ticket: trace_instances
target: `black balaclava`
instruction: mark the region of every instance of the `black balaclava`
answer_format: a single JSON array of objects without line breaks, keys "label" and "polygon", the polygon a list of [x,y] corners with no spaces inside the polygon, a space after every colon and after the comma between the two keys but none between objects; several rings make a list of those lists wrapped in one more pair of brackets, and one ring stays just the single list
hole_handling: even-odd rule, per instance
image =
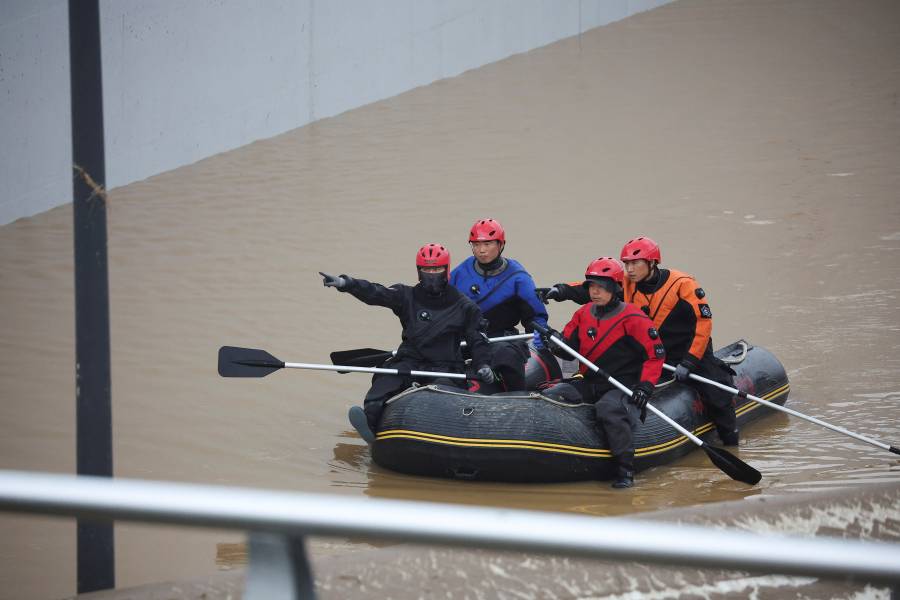
[{"label": "black balaclava", "polygon": [[437,273],[427,273],[417,268],[419,281],[428,295],[433,296],[440,296],[446,291],[448,284],[446,266],[443,272]]}]

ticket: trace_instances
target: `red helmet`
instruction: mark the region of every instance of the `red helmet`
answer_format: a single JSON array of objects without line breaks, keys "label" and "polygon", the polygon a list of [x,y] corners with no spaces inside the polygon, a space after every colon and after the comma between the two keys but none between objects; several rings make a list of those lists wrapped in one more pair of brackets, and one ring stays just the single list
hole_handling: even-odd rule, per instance
[{"label": "red helmet", "polygon": [[589,264],[586,270],[585,275],[586,283],[604,278],[608,278],[620,284],[623,282],[624,272],[623,266],[619,261],[612,257],[602,257],[596,259]]},{"label": "red helmet", "polygon": [[659,247],[657,243],[648,237],[638,237],[627,242],[623,247],[621,253],[621,260],[625,261],[642,259],[647,260],[654,260],[661,263],[661,255]]},{"label": "red helmet", "polygon": [[439,267],[441,266],[449,268],[450,262],[450,253],[444,246],[434,243],[428,243],[423,246],[417,251],[416,258],[416,267]]},{"label": "red helmet", "polygon": [[501,224],[493,219],[483,219],[476,222],[471,228],[469,236],[469,242],[498,241],[505,243],[505,233]]}]

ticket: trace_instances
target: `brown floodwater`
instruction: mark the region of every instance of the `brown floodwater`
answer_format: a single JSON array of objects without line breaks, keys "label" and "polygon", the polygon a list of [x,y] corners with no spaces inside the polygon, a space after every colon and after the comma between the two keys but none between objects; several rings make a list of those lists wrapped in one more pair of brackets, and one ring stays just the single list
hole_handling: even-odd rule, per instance
[{"label": "brown floodwater", "polygon": [[[425,241],[440,241],[460,260],[467,255],[467,229],[477,218],[494,217],[508,230],[507,255],[522,261],[540,285],[578,278],[591,258],[614,253],[633,235],[649,235],[661,243],[664,264],[693,273],[710,295],[717,347],[743,337],[776,353],[791,379],[790,407],[888,443],[900,443],[900,104],[900,4],[890,0],[684,1],[114,190],[108,206],[115,476],[612,515],[767,495],[778,496],[900,480],[897,456],[779,413],[744,428],[739,455],[765,475],[755,488],[728,479],[699,451],[672,465],[639,474],[635,489],[615,493],[604,483],[502,485],[407,477],[378,468],[346,420],[347,408],[360,400],[370,382],[366,375],[290,370],[259,379],[220,379],[215,355],[221,344],[264,348],[287,362],[327,362],[332,350],[397,346],[400,330],[393,314],[322,287],[317,271],[347,273],[387,284],[414,280],[413,252]],[[71,206],[65,206],[0,227],[0,468],[74,472],[74,317]],[[70,521],[0,515],[0,598],[51,598],[75,593],[75,527]],[[216,546],[239,542],[241,533],[117,525],[117,581],[120,586],[201,576],[216,570]],[[550,323],[560,328],[576,307],[554,303]]]}]

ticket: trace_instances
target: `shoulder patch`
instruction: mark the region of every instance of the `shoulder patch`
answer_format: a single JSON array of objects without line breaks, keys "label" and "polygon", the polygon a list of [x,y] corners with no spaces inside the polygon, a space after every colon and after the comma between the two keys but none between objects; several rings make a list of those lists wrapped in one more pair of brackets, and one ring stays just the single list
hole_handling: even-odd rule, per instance
[{"label": "shoulder patch", "polygon": [[663,345],[661,344],[655,344],[654,347],[654,353],[656,358],[663,358],[665,355],[665,350]]},{"label": "shoulder patch", "polygon": [[710,309],[708,304],[700,304],[699,306],[699,310],[702,317],[707,318],[712,318],[711,309]]},{"label": "shoulder patch", "polygon": [[704,298],[706,294],[704,290],[699,287],[695,289],[695,295],[700,299]]},{"label": "shoulder patch", "polygon": [[648,336],[653,340],[658,339],[659,335],[657,330],[653,327],[648,328]]}]

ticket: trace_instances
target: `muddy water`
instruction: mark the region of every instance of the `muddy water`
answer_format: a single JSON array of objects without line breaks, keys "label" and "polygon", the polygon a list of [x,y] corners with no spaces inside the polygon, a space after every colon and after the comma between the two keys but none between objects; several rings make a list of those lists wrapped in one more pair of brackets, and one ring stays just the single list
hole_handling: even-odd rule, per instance
[{"label": "muddy water", "polygon": [[[541,285],[578,277],[592,257],[614,253],[634,234],[649,234],[662,244],[664,264],[696,274],[711,298],[717,346],[743,337],[776,353],[790,372],[792,407],[889,443],[900,442],[900,202],[900,62],[900,4],[884,1],[695,2],[685,1],[112,191],[108,213],[116,476],[237,485],[613,515],[736,499],[900,481],[900,465],[891,454],[780,414],[745,428],[739,455],[765,475],[752,490],[723,476],[701,453],[640,475],[635,489],[616,493],[599,483],[533,486],[480,484],[410,478],[377,468],[346,421],[346,410],[368,389],[366,376],[294,371],[249,380],[219,379],[215,351],[224,344],[264,348],[286,361],[327,362],[330,350],[396,346],[400,337],[394,315],[323,288],[317,270],[352,274],[387,283],[414,279],[413,252],[424,241],[441,241],[461,260],[467,254],[466,232],[475,218],[496,217],[508,230],[507,254],[523,262]],[[0,468],[74,471],[74,341],[71,208],[63,207],[0,227]],[[3,516],[0,520],[0,596],[46,598],[74,593],[74,525],[67,521]],[[120,586],[199,576],[216,570],[216,546],[241,540],[238,534],[122,525],[117,528],[117,573]],[[551,305],[551,324],[561,327],[575,306]]]}]

